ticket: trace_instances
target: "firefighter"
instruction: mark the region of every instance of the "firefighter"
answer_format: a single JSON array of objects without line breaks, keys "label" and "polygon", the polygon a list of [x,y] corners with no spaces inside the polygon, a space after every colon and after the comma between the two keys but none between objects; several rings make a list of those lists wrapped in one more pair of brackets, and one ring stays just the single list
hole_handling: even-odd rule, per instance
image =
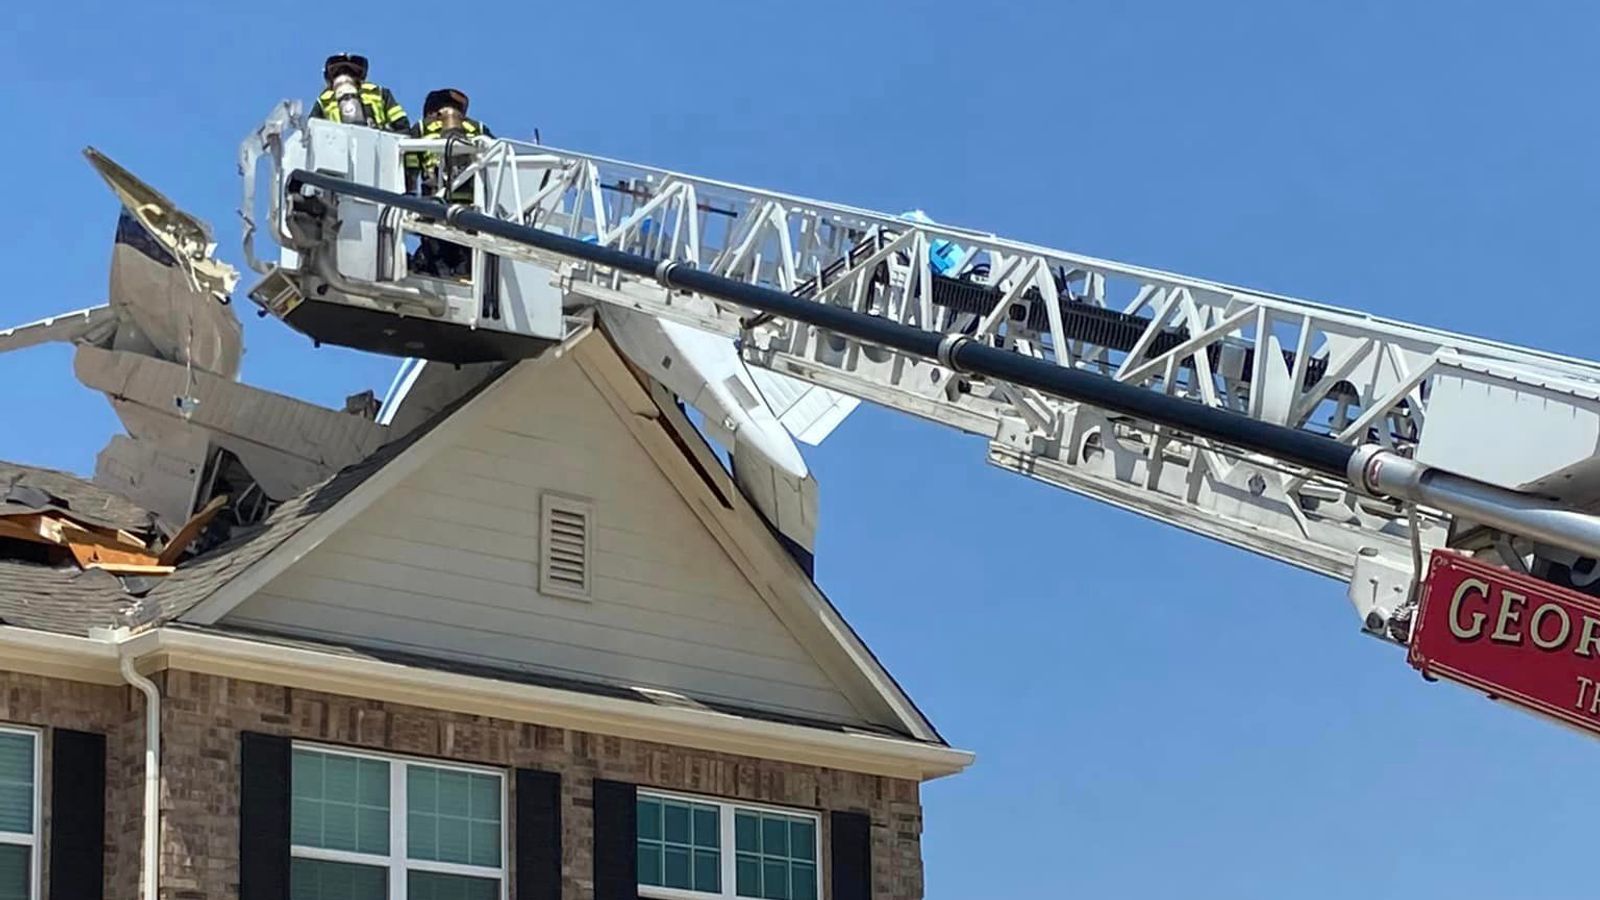
[{"label": "firefighter", "polygon": [[[442,139],[458,138],[469,141],[479,137],[494,138],[492,132],[480,122],[467,116],[469,99],[464,92],[452,87],[430,92],[425,99],[422,120],[411,127],[410,135],[415,138]],[[423,236],[409,264],[412,271],[443,277],[470,277],[472,250],[463,246]],[[425,153],[407,152],[405,162],[407,189],[413,191],[419,188],[425,195],[436,195],[451,177],[454,165],[445,164],[446,155],[433,151]],[[453,188],[445,198],[448,202],[471,205],[474,201],[474,184],[469,180]],[[447,155],[457,166],[461,164],[453,152]]]},{"label": "firefighter", "polygon": [[411,126],[407,113],[389,89],[367,81],[368,60],[360,55],[341,53],[330,56],[325,60],[323,72],[325,86],[309,116],[349,124],[364,125],[381,130],[407,133]]}]

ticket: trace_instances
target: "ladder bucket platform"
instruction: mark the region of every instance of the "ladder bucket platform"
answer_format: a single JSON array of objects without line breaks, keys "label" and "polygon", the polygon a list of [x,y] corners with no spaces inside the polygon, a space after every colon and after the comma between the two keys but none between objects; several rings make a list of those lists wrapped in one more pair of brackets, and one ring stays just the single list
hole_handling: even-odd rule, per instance
[{"label": "ladder bucket platform", "polygon": [[[249,295],[265,310],[316,342],[390,356],[421,358],[455,365],[534,358],[559,341],[425,315],[396,315],[396,311],[361,303],[362,298],[332,290],[316,276],[277,269],[252,288]],[[308,298],[302,294],[302,286],[314,293],[323,288],[322,294]]]},{"label": "ladder bucket platform", "polygon": [[[402,226],[400,210],[359,198],[298,195],[285,190],[281,173],[301,168],[402,193],[406,187],[405,156],[427,152],[438,155],[442,141],[410,139],[406,136],[312,119],[300,122],[291,138],[276,133],[270,217],[279,257],[271,263],[258,260],[247,244],[247,257],[263,277],[248,294],[264,310],[317,342],[388,355],[462,364],[536,357],[570,332],[553,269],[527,260],[501,258],[482,249],[462,248],[470,257],[469,278],[447,278],[410,271],[414,250],[421,242],[442,240]],[[500,202],[497,189],[517,175],[502,173],[496,184],[475,167],[456,180],[474,186],[477,209]],[[251,153],[247,144],[247,211],[253,206],[253,170],[262,147]],[[451,148],[463,169],[471,157]],[[247,212],[247,234],[255,230]],[[510,185],[507,200],[520,185]]]}]

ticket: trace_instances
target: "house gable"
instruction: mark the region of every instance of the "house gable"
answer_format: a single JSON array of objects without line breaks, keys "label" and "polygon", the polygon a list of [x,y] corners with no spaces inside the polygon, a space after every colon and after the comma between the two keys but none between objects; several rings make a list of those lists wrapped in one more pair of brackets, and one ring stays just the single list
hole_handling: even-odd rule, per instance
[{"label": "house gable", "polygon": [[[603,337],[589,336],[576,354],[523,363],[438,427],[422,460],[221,617],[222,624],[665,691],[713,704],[724,703],[814,719],[916,732],[875,684],[818,635],[795,631],[795,609],[783,607],[772,584],[757,586],[691,498],[661,470],[659,455],[642,444],[593,369],[598,364],[624,371]],[[554,549],[565,567],[578,567],[587,584],[552,577],[547,563]],[[552,504],[584,515],[552,532],[548,517]]]}]

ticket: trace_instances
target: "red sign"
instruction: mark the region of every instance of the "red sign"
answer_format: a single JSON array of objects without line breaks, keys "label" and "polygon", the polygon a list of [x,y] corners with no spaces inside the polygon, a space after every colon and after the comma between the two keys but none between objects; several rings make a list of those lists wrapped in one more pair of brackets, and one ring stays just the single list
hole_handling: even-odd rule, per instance
[{"label": "red sign", "polygon": [[1409,663],[1426,674],[1447,678],[1600,734],[1600,599],[1443,550],[1433,552],[1409,652]]}]

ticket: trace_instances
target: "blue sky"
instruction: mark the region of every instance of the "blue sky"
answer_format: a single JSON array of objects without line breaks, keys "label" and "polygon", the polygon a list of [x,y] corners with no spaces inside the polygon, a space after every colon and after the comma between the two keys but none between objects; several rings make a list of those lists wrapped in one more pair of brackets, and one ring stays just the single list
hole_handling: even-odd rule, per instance
[{"label": "blue sky", "polygon": [[[889,211],[920,207],[936,218],[1067,249],[1210,277],[1563,353],[1592,356],[1599,135],[1594,112],[1600,9],[1577,3],[1382,2],[810,3],[353,4],[103,3],[13,3],[0,34],[0,111],[13,128],[3,156],[11,201],[0,260],[7,282],[0,322],[15,323],[102,301],[117,204],[78,153],[92,143],[214,224],[226,255],[238,264],[236,146],[278,98],[312,95],[327,51],[360,50],[415,113],[426,90],[451,83],[472,93],[474,112],[503,137],[541,132],[548,143]],[[810,458],[824,487],[818,580],[953,742],[980,754],[972,771],[925,790],[927,897],[1577,897],[1591,894],[1595,742],[1450,687],[1422,683],[1396,649],[1360,636],[1340,585],[985,467],[982,442],[878,410],[863,410]],[[0,457],[85,471],[116,423],[103,398],[76,384],[64,346],[0,356]],[[388,384],[395,362],[324,347],[247,312],[247,381],[323,403]],[[431,43],[452,13],[459,43]],[[1512,447],[1521,438],[1485,426],[1484,439]]]}]

